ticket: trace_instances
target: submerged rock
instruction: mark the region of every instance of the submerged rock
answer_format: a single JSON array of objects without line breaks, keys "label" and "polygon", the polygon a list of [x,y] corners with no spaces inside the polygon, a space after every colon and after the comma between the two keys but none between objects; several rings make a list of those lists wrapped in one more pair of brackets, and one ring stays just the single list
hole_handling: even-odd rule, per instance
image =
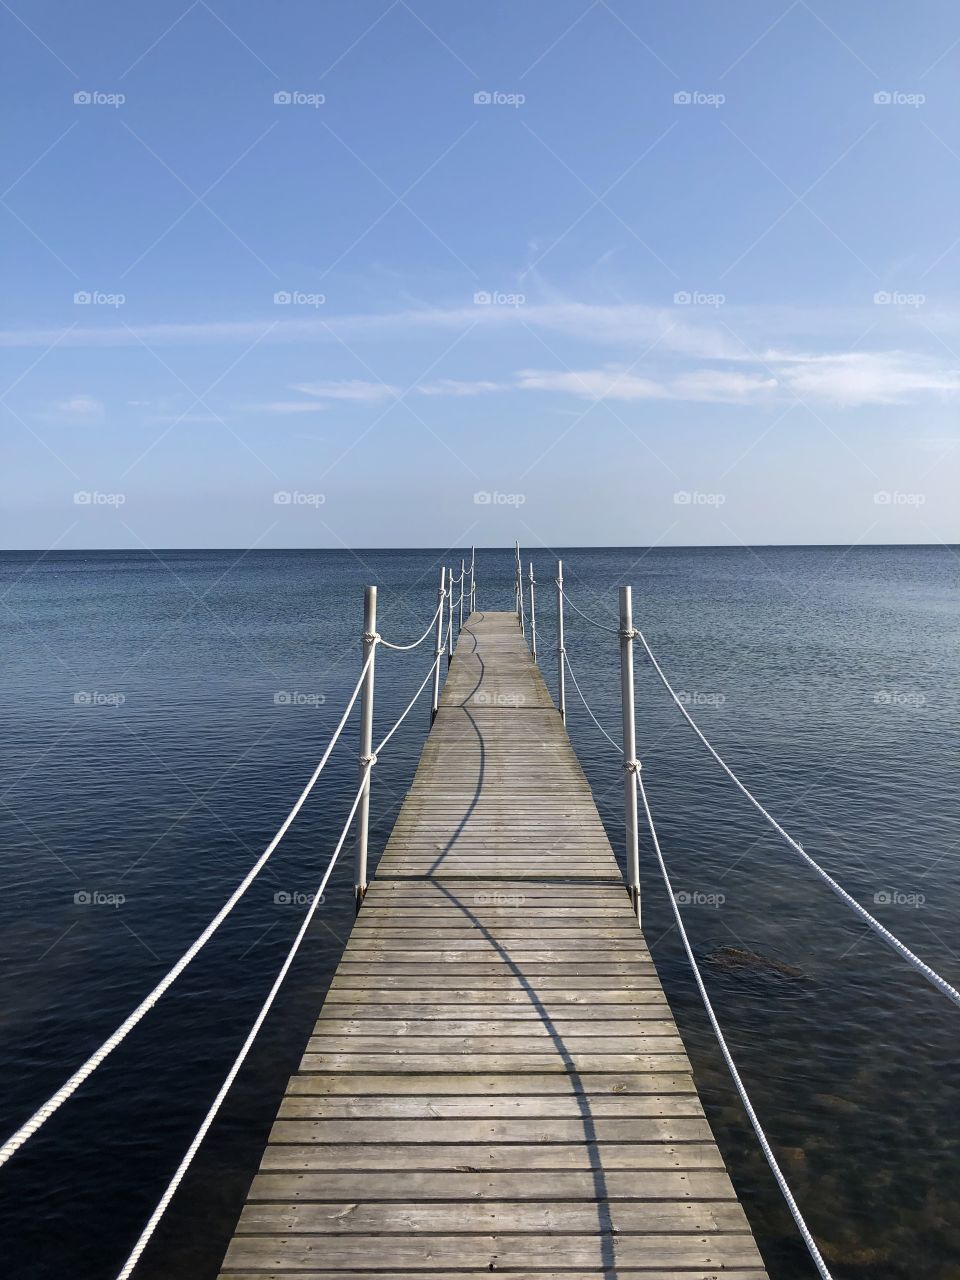
[{"label": "submerged rock", "polygon": [[708,956],[708,962],[716,967],[731,971],[738,970],[760,974],[771,974],[790,979],[798,979],[804,976],[801,970],[774,959],[767,958],[747,949],[730,946],[722,946]]}]

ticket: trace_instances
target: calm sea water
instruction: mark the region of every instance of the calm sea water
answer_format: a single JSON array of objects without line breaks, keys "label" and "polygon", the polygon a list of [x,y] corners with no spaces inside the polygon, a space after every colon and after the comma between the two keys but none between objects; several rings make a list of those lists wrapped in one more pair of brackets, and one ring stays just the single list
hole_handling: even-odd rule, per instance
[{"label": "calm sea water", "polygon": [[[2,1039],[0,1043],[0,1129],[7,1134],[119,1023],[214,914],[280,824],[328,739],[358,672],[362,584],[380,585],[380,631],[397,640],[415,639],[433,610],[440,552],[4,553],[0,556],[0,663],[6,690],[0,748]],[[633,583],[636,619],[709,737],[778,817],[863,902],[956,985],[960,980],[960,835],[957,550],[914,548],[566,550],[567,591],[581,608],[612,624],[618,583]],[[645,664],[638,665],[638,719],[645,779],[689,930],[742,1072],[807,1217],[837,1278],[953,1280],[960,1274],[958,1013],[859,924],[772,833],[703,751]],[[255,887],[172,991],[48,1126],[0,1174],[4,1272],[12,1276],[108,1280],[124,1259],[198,1125],[285,954],[356,789],[356,738],[346,736],[316,792]],[[215,1277],[287,1077],[295,1067],[352,921],[350,856],[339,868],[299,960],[248,1064],[138,1274],[145,1280]],[[645,838],[641,850],[645,931],[679,1020],[717,1136],[775,1280],[813,1274],[734,1095],[697,1000]],[[615,737],[620,706],[616,639],[568,615],[567,648],[585,694]],[[379,854],[412,776],[429,717],[421,703],[381,758],[375,777],[373,841]],[[569,689],[570,730],[618,855],[622,854],[621,768]],[[392,725],[429,663],[424,650],[378,657],[377,725]],[[555,689],[553,557],[535,550],[542,666]],[[512,553],[477,552],[480,607],[512,608]],[[767,963],[747,969],[725,965],[723,948],[749,949]]]}]

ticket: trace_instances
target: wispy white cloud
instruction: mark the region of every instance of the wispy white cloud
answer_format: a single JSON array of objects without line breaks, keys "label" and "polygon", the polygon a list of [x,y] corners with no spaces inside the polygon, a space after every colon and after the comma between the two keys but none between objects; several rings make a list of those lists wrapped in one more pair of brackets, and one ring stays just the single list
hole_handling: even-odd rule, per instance
[{"label": "wispy white cloud", "polygon": [[102,420],[105,410],[102,401],[90,395],[81,393],[73,395],[68,398],[53,405],[51,411],[47,416],[55,420],[61,420],[73,422],[96,422]]},{"label": "wispy white cloud", "polygon": [[609,366],[604,368],[568,371],[525,370],[517,376],[517,387],[527,390],[565,392],[587,399],[606,399],[619,401],[667,400],[726,403],[742,403],[776,390],[777,380],[762,374],[751,375],[736,371],[701,369],[667,380],[641,376],[622,368]]},{"label": "wispy white cloud", "polygon": [[272,415],[289,415],[324,412],[330,408],[329,404],[318,401],[274,401],[270,402],[251,404],[243,407],[245,412],[254,412]]},{"label": "wispy white cloud", "polygon": [[398,398],[401,394],[399,389],[388,384],[375,381],[351,380],[341,381],[320,381],[295,384],[292,389],[306,395],[316,397],[322,400],[333,400],[369,403]]},{"label": "wispy white cloud", "polygon": [[469,397],[509,389],[509,384],[505,384],[491,381],[468,381],[453,379],[441,379],[431,383],[419,385],[415,388],[420,394],[430,396],[442,396]]},{"label": "wispy white cloud", "polygon": [[[922,323],[914,311],[868,305],[830,314],[755,307],[581,303],[556,299],[513,306],[413,307],[402,311],[288,319],[278,322],[219,322],[210,324],[77,327],[64,334],[54,331],[0,331],[0,346],[48,345],[62,336],[62,346],[113,346],[145,342],[148,346],[252,343],[301,345],[390,341],[392,356],[430,332],[466,333],[472,350],[487,342],[485,365],[495,376],[481,379],[442,378],[407,387],[371,379],[306,380],[291,387],[304,401],[283,398],[250,407],[255,411],[280,415],[313,413],[334,403],[380,405],[407,395],[464,398],[514,390],[564,393],[583,399],[748,404],[774,398],[797,398],[840,408],[916,402],[955,395],[960,388],[960,374],[930,335],[960,333],[960,312],[926,310]],[[576,367],[538,368],[500,373],[506,358],[534,335]],[[82,396],[62,414],[77,420],[103,410],[84,410]],[[877,350],[861,351],[858,345],[869,331]],[[904,338],[917,342],[915,351],[904,349]],[[601,356],[582,359],[585,347]]]},{"label": "wispy white cloud", "polygon": [[846,407],[904,403],[929,395],[950,396],[960,390],[960,374],[925,357],[898,351],[885,352],[859,352],[831,355],[790,357],[781,365],[778,374],[787,392],[803,399],[814,399]]}]

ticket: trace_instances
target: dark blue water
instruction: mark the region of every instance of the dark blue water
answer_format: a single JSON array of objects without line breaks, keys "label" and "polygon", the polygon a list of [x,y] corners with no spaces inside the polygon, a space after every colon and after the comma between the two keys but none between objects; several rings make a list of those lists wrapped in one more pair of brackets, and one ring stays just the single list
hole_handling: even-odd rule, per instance
[{"label": "dark blue water", "polygon": [[[0,663],[6,691],[0,749],[2,1040],[0,1047],[0,1129],[9,1133],[101,1042],[205,926],[276,830],[327,741],[358,673],[362,585],[379,584],[381,632],[400,641],[417,637],[434,609],[440,552],[9,553],[0,557]],[[567,590],[580,607],[613,624],[618,583],[633,583],[636,619],[709,737],[778,817],[845,885],[951,981],[960,983],[960,838],[957,551],[949,547],[564,551]],[[801,866],[707,757],[644,663],[639,664],[637,717],[645,780],[694,944],[742,1072],[803,1209],[837,1278],[953,1280],[960,1274],[958,1013],[871,935]],[[345,817],[356,786],[356,735],[351,727],[317,790],[258,883],[182,979],[109,1061],[0,1174],[0,1222],[7,1275],[107,1280],[122,1262],[196,1129],[285,954]],[[351,858],[344,857],[291,977],[237,1085],[138,1273],[145,1279],[215,1276],[287,1077],[295,1067],[352,920]],[[693,1060],[716,1133],[775,1280],[809,1277],[811,1270],[739,1107],[701,1012],[645,839],[641,850],[644,926]],[[620,712],[616,639],[567,614],[567,648],[586,695],[615,737]],[[429,717],[421,703],[381,757],[374,781],[372,839],[379,854],[412,776]],[[621,767],[568,688],[570,730],[618,854],[622,853]],[[377,725],[387,730],[430,662],[423,650],[378,656]],[[535,550],[542,667],[555,690],[553,554]],[[478,552],[478,604],[512,608],[512,553]],[[727,948],[754,951],[767,965],[731,966]]]}]

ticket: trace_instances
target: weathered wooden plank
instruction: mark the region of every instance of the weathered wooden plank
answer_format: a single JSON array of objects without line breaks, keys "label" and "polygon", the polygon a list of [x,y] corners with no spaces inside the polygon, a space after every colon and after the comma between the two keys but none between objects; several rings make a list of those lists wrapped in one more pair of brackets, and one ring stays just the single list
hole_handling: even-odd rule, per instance
[{"label": "weathered wooden plank", "polygon": [[370,997],[367,1001],[351,1001],[343,998],[345,993],[338,991],[340,999],[327,997],[331,1014],[353,1020],[393,1020],[406,1017],[431,1020],[442,1025],[438,1030],[447,1031],[450,1021],[473,1022],[496,1021],[525,1022],[537,1025],[547,1022],[564,1029],[574,1017],[587,1024],[671,1018],[669,1007],[662,995],[648,1002],[625,1005],[572,1006],[551,1004],[538,997],[529,998],[522,1004],[483,1004],[467,1001],[456,1003],[428,1003],[409,1005],[395,999],[384,1002],[384,997],[373,991],[361,993]]},{"label": "weathered wooden plank", "polygon": [[690,1072],[681,1073],[617,1073],[538,1074],[534,1072],[514,1074],[485,1074],[465,1069],[460,1073],[409,1074],[403,1075],[392,1072],[377,1074],[354,1073],[348,1076],[325,1073],[313,1074],[302,1072],[290,1077],[287,1094],[307,1094],[323,1096],[349,1095],[352,1100],[366,1097],[419,1096],[438,1099],[451,1094],[461,1098],[468,1095],[509,1097],[528,1096],[587,1096],[598,1100],[608,1096],[696,1092]]},{"label": "weathered wooden plank", "polygon": [[746,1233],[693,1233],[673,1235],[610,1235],[599,1230],[600,1224],[588,1235],[462,1235],[446,1236],[402,1234],[378,1236],[375,1242],[364,1236],[235,1235],[225,1259],[225,1273],[239,1269],[277,1269],[297,1272],[315,1266],[331,1272],[381,1270],[372,1265],[378,1256],[392,1268],[433,1271],[444,1268],[497,1271],[555,1266],[560,1255],[569,1268],[595,1268],[610,1276],[610,1268],[629,1268],[712,1267],[716,1270],[747,1266],[763,1271],[761,1259],[751,1236]]},{"label": "weathered wooden plank", "polygon": [[355,1019],[326,1016],[317,1021],[312,1039],[330,1036],[389,1037],[404,1037],[405,1043],[412,1037],[454,1037],[458,1039],[472,1039],[480,1035],[488,1044],[494,1039],[551,1039],[575,1048],[583,1037],[599,1039],[606,1043],[615,1042],[618,1048],[637,1037],[676,1037],[676,1027],[672,1018],[655,1020],[624,1019],[604,1022],[548,1020],[545,1016],[523,1020],[489,1019],[485,1022],[430,1018],[409,1018]]},{"label": "weathered wooden plank", "polygon": [[558,1143],[598,1141],[676,1142],[703,1142],[710,1138],[710,1129],[700,1117],[647,1117],[611,1120],[600,1118],[591,1121],[588,1135],[584,1120],[532,1119],[522,1118],[466,1120],[380,1120],[375,1123],[347,1120],[276,1120],[271,1135],[271,1142],[322,1143],[406,1142],[415,1144],[435,1142],[448,1144],[454,1141],[485,1143]]},{"label": "weathered wooden plank", "polygon": [[[479,1073],[500,1072],[598,1072],[627,1073],[636,1071],[669,1072],[690,1070],[685,1053],[659,1053],[597,1054],[580,1051],[561,1053],[554,1051],[537,1053],[475,1054],[471,1064]],[[415,1053],[399,1047],[390,1052],[308,1052],[302,1057],[300,1069],[307,1072],[331,1071],[368,1073],[386,1071],[424,1073],[464,1070],[463,1055],[440,1053]]]},{"label": "weathered wooden plank", "polygon": [[417,1200],[429,1201],[510,1201],[685,1200],[714,1200],[735,1199],[735,1192],[726,1173],[719,1170],[606,1170],[583,1171],[559,1170],[492,1173],[406,1170],[403,1177],[367,1169],[350,1172],[334,1171],[303,1173],[259,1173],[251,1186],[249,1200],[289,1203],[301,1200],[316,1202],[361,1200],[365,1202]]},{"label": "weathered wooden plank", "polygon": [[677,1033],[643,1035],[642,1031],[614,1036],[568,1036],[560,1038],[550,1034],[534,1035],[472,1035],[408,1034],[404,1036],[365,1034],[361,1031],[354,1034],[332,1033],[309,1038],[307,1053],[353,1053],[437,1054],[452,1058],[460,1054],[478,1058],[489,1055],[509,1056],[548,1052],[564,1056],[580,1054],[629,1056],[631,1052],[683,1054],[683,1046]]},{"label": "weathered wooden plank", "polygon": [[287,1204],[255,1203],[246,1205],[238,1225],[238,1233],[255,1235],[297,1233],[342,1235],[395,1233],[479,1234],[496,1232],[551,1234],[563,1237],[603,1230],[621,1233],[660,1233],[746,1230],[745,1216],[737,1201],[613,1201],[599,1210],[596,1200],[560,1203],[507,1201],[452,1204],[428,1201],[374,1202],[295,1202]]},{"label": "weathered wooden plank", "polygon": [[[620,1266],[617,1270],[618,1280],[765,1280],[766,1273],[762,1269],[725,1268],[721,1277],[715,1267],[690,1269],[685,1267],[683,1271],[644,1268],[642,1272]],[[610,1280],[609,1269],[591,1271],[577,1270],[566,1270],[562,1272],[543,1270],[532,1272],[514,1270],[510,1272],[510,1280]],[[279,1272],[275,1270],[240,1271],[232,1270],[221,1273],[230,1280],[287,1280],[291,1273],[286,1270]],[[430,1280],[476,1280],[476,1272],[446,1268],[429,1272]],[[296,1270],[297,1280],[342,1280],[343,1273],[310,1268]],[[410,1280],[410,1271],[401,1274],[392,1270],[376,1272],[377,1280]]]},{"label": "weathered wooden plank", "polygon": [[264,1152],[261,1170],[310,1171],[328,1170],[489,1172],[511,1172],[524,1173],[565,1170],[609,1171],[724,1169],[720,1153],[712,1140],[701,1143],[586,1143],[582,1139],[568,1144],[482,1144],[460,1143],[436,1144],[380,1143],[327,1145],[271,1142]]},{"label": "weathered wooden plank", "polygon": [[692,1093],[683,1094],[614,1096],[592,1099],[581,1097],[509,1097],[383,1098],[347,1099],[310,1096],[297,1093],[285,1096],[278,1114],[279,1119],[352,1119],[368,1121],[385,1119],[424,1120],[447,1119],[570,1119],[585,1124],[597,1118],[637,1119],[641,1118],[702,1117],[703,1113],[698,1097]]},{"label": "weathered wooden plank", "polygon": [[[529,983],[507,968],[496,968],[490,973],[491,966],[481,966],[481,975],[477,978],[473,972],[476,966],[469,966],[465,973],[459,965],[453,972],[443,966],[424,965],[409,967],[409,972],[384,971],[383,965],[360,965],[356,971],[342,966],[331,985],[331,989],[372,989],[392,993],[393,989],[434,991],[445,991],[453,997],[454,992],[467,990],[495,993],[511,992],[528,1000],[534,992]],[[565,995],[574,1000],[579,995],[588,998],[595,993],[605,991],[615,995],[618,1003],[622,1002],[627,991],[654,991],[663,994],[659,979],[652,967],[631,976],[629,984],[624,984],[621,977],[604,971],[598,974],[557,973],[548,971],[538,974],[535,994],[539,996],[548,992],[551,999]]]}]

